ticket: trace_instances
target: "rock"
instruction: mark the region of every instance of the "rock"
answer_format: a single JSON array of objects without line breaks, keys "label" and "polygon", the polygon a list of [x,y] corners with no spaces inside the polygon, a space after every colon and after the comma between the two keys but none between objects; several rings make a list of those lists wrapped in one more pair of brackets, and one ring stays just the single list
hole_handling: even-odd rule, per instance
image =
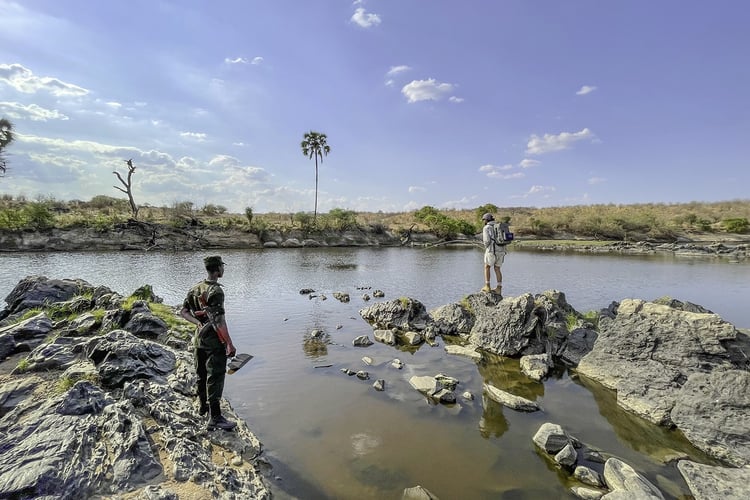
[{"label": "rock", "polygon": [[582,358],[591,351],[598,336],[597,331],[587,328],[576,328],[568,335],[562,347],[558,352],[557,355],[562,362],[571,366],[577,366]]},{"label": "rock", "polygon": [[22,401],[32,394],[34,390],[43,380],[36,376],[32,376],[23,379],[11,380],[0,385],[0,417],[1,417],[16,407]]},{"label": "rock", "polygon": [[599,500],[607,492],[600,490],[578,486],[571,488],[571,492],[578,498],[586,500]]},{"label": "rock", "polygon": [[[745,353],[750,345],[747,337],[715,314],[684,311],[665,305],[628,298],[620,303],[613,318],[601,316],[599,336],[592,351],[581,359],[577,371],[616,391],[618,405],[652,422],[668,426],[676,425],[695,446],[721,459],[737,465],[750,463],[750,436],[748,418],[742,420],[743,408],[750,404]],[[717,399],[727,403],[718,413],[712,401]],[[726,418],[733,423],[724,430],[716,423]]]},{"label": "rock", "polygon": [[547,354],[540,354],[536,355],[530,355],[521,357],[520,362],[520,367],[522,372],[534,380],[541,381],[547,374],[550,368],[549,357]]},{"label": "rock", "polygon": [[413,376],[409,381],[410,385],[417,390],[430,398],[438,401],[442,403],[450,404],[455,403],[456,399],[453,391],[445,387],[436,377],[422,376]]},{"label": "rock", "polygon": [[391,330],[379,329],[373,331],[374,338],[378,341],[390,345],[396,345],[397,343],[395,332]]},{"label": "rock", "polygon": [[385,296],[384,292],[378,289],[376,289],[373,293],[373,297],[377,298],[381,298]]},{"label": "rock", "polygon": [[695,446],[728,463],[737,466],[750,465],[750,419],[748,411],[750,407],[750,372],[739,370],[728,370],[709,373],[692,373],[677,395],[675,405],[670,415],[673,422]]},{"label": "rock", "polygon": [[429,312],[433,324],[439,335],[461,335],[468,336],[474,323],[474,317],[467,308],[460,304],[456,303],[441,306]]},{"label": "rock", "polygon": [[537,403],[501,390],[489,384],[485,383],[483,386],[484,391],[488,396],[491,399],[505,406],[518,411],[532,412],[540,409]]},{"label": "rock", "polygon": [[474,400],[474,396],[471,392],[467,391],[465,391],[462,395],[462,396],[465,400],[472,401]]},{"label": "rock", "polygon": [[373,343],[366,334],[355,338],[352,342],[353,346],[358,347],[366,347],[373,344]]},{"label": "rock", "polygon": [[624,491],[631,498],[641,498],[646,499],[650,498],[664,500],[662,493],[657,488],[641,475],[636,472],[632,467],[616,458],[609,458],[605,464],[604,469],[604,479],[608,488],[614,492]]},{"label": "rock", "polygon": [[357,371],[356,374],[357,378],[361,379],[362,380],[368,380],[369,378],[369,374],[367,371],[359,370],[361,371]]},{"label": "rock", "polygon": [[411,331],[403,333],[403,338],[406,345],[414,346],[420,344],[424,342],[424,340],[420,333]]},{"label": "rock", "polygon": [[453,355],[458,355],[465,356],[478,361],[482,359],[482,354],[475,349],[477,348],[470,346],[450,345],[446,345],[444,348],[447,353]]},{"label": "rock", "polygon": [[366,356],[362,358],[363,363],[369,366],[373,364],[373,360],[371,357],[367,356]]},{"label": "rock", "polygon": [[377,379],[373,384],[373,388],[378,391],[384,391],[385,389],[385,380],[383,379]]},{"label": "rock", "polygon": [[51,331],[53,327],[52,322],[43,311],[38,314],[15,324],[0,328],[0,360],[21,351],[30,351],[40,345]]},{"label": "rock", "polygon": [[554,457],[555,462],[565,467],[572,467],[576,464],[577,458],[577,453],[574,447],[570,442],[564,448],[557,453]]},{"label": "rock", "polygon": [[746,466],[741,468],[731,468],[701,464],[686,460],[678,461],[677,467],[688,486],[695,500],[712,500],[722,498],[729,498],[745,499],[750,498],[750,467]]},{"label": "rock", "polygon": [[397,369],[402,369],[404,365],[404,364],[401,360],[397,359],[395,359],[391,362],[391,366]]},{"label": "rock", "polygon": [[425,488],[419,485],[404,489],[402,496],[402,500],[440,500],[434,494]]},{"label": "rock", "polygon": [[533,438],[535,444],[550,454],[555,453],[559,453],[563,448],[572,443],[568,435],[560,425],[547,422],[543,424],[537,431]]},{"label": "rock", "polygon": [[343,303],[347,303],[350,301],[350,297],[348,293],[340,292],[334,292],[333,295],[336,299]]},{"label": "rock", "polygon": [[585,484],[592,486],[598,487],[602,487],[603,485],[601,478],[598,472],[588,467],[579,465],[574,468],[573,477],[577,480]]},{"label": "rock", "polygon": [[377,329],[396,329],[402,331],[409,331],[413,330],[418,331],[424,330],[430,319],[423,304],[415,299],[407,298],[387,301],[372,305],[360,310],[360,316]]}]

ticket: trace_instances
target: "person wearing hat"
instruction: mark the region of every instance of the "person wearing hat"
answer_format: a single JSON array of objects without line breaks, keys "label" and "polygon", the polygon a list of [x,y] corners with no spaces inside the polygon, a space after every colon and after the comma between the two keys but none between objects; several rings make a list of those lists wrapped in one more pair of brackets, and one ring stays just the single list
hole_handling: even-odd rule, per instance
[{"label": "person wearing hat", "polygon": [[220,256],[209,256],[203,259],[208,278],[192,286],[185,299],[180,313],[182,317],[197,326],[194,337],[195,357],[195,367],[198,379],[197,391],[199,402],[199,414],[203,416],[209,414],[208,429],[233,430],[237,424],[222,417],[220,403],[224,386],[228,358],[236,355],[236,350],[231,340],[225,320],[224,293],[218,281],[224,274],[224,263]]},{"label": "person wearing hat", "polygon": [[[494,216],[490,213],[485,213],[482,217],[484,225],[482,235],[483,243],[485,247],[484,258],[484,272],[485,284],[481,291],[486,292],[494,292],[498,294],[502,293],[502,275],[501,268],[506,252],[505,246],[496,243],[494,227],[495,221]],[[491,268],[494,268],[497,284],[494,290],[490,288]]]}]

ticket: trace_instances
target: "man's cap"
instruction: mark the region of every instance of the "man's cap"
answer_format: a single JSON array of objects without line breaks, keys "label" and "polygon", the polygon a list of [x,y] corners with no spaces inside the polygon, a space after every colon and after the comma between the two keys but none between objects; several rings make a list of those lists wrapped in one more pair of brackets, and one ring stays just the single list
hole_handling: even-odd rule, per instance
[{"label": "man's cap", "polygon": [[210,256],[203,258],[205,266],[216,266],[225,265],[225,263],[223,262],[221,257],[217,255],[213,256]]},{"label": "man's cap", "polygon": [[492,214],[490,213],[486,213],[482,216],[482,220],[486,221],[490,221],[494,220],[494,218]]}]

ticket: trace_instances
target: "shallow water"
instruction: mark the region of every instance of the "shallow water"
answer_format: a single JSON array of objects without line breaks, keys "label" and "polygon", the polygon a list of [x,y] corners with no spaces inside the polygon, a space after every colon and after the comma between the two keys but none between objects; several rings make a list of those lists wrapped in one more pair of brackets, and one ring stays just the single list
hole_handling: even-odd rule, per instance
[{"label": "shallow water", "polygon": [[[445,355],[442,338],[437,348],[399,349],[377,343],[364,349],[351,346],[352,338],[373,332],[357,313],[368,304],[361,296],[381,288],[388,300],[407,295],[424,303],[428,309],[459,300],[482,286],[481,252],[474,249],[350,249],[284,249],[220,252],[228,264],[224,278],[230,331],[239,349],[256,356],[245,368],[228,378],[225,394],[263,443],[279,480],[275,485],[301,498],[399,498],[403,489],[420,483],[441,498],[568,498],[566,477],[533,447],[532,436],[544,421],[559,423],[583,442],[624,459],[642,472],[671,499],[688,493],[674,465],[663,464],[678,454],[709,461],[674,432],[654,426],[617,409],[613,393],[562,368],[542,384],[518,373],[518,361],[490,356],[479,364],[466,358]],[[750,266],[711,259],[509,252],[504,267],[504,294],[538,293],[550,289],[562,290],[575,310],[586,312],[629,297],[651,299],[666,295],[703,305],[739,327],[750,327],[750,316],[745,299],[750,291]],[[200,253],[66,253],[62,254],[0,254],[0,294],[7,294],[21,278],[34,273],[56,278],[82,278],[95,285],[103,284],[124,295],[147,283],[170,304],[179,304],[189,286],[203,277]],[[477,398],[450,406],[430,404],[407,384],[412,375],[434,375],[441,372],[461,380],[458,392],[471,391]],[[544,411],[530,414],[515,412],[482,398],[483,382],[539,402]],[[364,381],[341,373],[341,368],[369,371],[371,380]],[[327,295],[327,301],[298,294],[303,287]],[[352,301],[344,304],[333,298],[333,291],[349,292]],[[374,379],[386,380],[385,392],[372,389]],[[402,371],[389,364],[396,357],[406,363]],[[325,332],[322,340],[310,339],[313,328]],[[369,356],[376,362],[368,368],[360,358]]]}]

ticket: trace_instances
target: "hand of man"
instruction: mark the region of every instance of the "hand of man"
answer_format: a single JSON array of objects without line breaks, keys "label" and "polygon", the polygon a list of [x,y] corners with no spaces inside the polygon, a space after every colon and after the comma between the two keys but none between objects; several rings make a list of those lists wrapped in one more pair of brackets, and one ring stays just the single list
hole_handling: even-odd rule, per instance
[{"label": "hand of man", "polygon": [[236,354],[236,349],[231,340],[225,344],[226,352],[227,357],[231,358],[235,356]]}]

